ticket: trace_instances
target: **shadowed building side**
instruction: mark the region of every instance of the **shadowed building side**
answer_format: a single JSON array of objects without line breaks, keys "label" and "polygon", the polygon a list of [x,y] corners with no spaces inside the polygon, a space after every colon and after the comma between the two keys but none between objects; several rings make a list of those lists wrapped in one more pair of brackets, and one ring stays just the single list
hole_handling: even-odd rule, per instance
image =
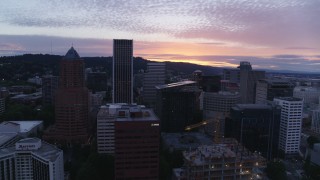
[{"label": "shadowed building side", "polygon": [[59,84],[58,88],[56,92],[55,109],[56,118],[55,123],[53,127],[49,129],[49,134],[44,136],[49,140],[64,144],[65,143],[86,143],[88,136],[88,117],[89,101],[88,90],[85,86],[84,69],[85,65],[83,61],[73,47],[72,46],[60,63],[60,69]]},{"label": "shadowed building side", "polygon": [[113,98],[112,96],[113,103],[133,103],[133,41],[131,40],[130,40],[117,39],[113,40]]}]

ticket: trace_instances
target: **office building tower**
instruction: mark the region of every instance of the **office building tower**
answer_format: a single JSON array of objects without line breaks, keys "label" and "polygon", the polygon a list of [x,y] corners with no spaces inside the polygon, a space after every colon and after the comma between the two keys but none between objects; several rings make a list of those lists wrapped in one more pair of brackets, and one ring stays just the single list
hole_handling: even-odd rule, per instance
[{"label": "office building tower", "polygon": [[58,78],[60,77],[49,75],[42,77],[42,96],[43,104],[54,105],[55,101],[55,94],[58,87]]},{"label": "office building tower", "polygon": [[226,132],[225,130],[226,137],[230,137],[235,138],[243,145],[251,151],[255,151],[260,152],[266,159],[270,160],[276,157],[278,153],[279,132],[281,108],[278,106],[267,105],[261,104],[238,104],[231,108],[230,114],[230,118],[226,119]]},{"label": "office building tower", "polygon": [[299,152],[300,142],[301,136],[302,118],[303,104],[303,100],[299,98],[289,97],[282,97],[280,98],[275,98],[274,100],[275,104],[280,105],[282,109],[281,110],[280,130],[279,141],[279,149],[287,156],[293,155],[297,155]]},{"label": "office building tower", "polygon": [[85,85],[84,73],[84,69],[85,65],[84,62],[73,47],[71,48],[60,62],[60,69],[59,84],[58,88],[56,92],[55,109],[55,123],[53,127],[51,127],[45,135],[44,138],[48,140],[64,144],[67,143],[83,143],[87,142],[88,138],[88,130],[89,122],[88,124],[89,112],[89,94],[88,90]]},{"label": "office building tower", "polygon": [[226,179],[230,180],[243,179],[258,179],[262,178],[263,170],[266,166],[266,159],[261,156],[257,151],[253,153],[249,151],[236,142],[232,144],[216,144],[209,146],[199,146],[196,150],[192,150],[184,151],[183,154],[184,166],[180,168],[173,169],[173,180],[183,180],[195,179],[200,180],[207,179],[205,180]]},{"label": "office building tower", "polygon": [[160,122],[152,110],[135,105],[129,105],[127,106],[123,106],[117,110],[116,115],[117,117],[115,123],[115,179],[150,179],[155,180],[159,179],[159,159],[160,137]]},{"label": "office building tower", "polygon": [[312,118],[311,129],[314,133],[319,134],[320,134],[320,109],[316,110],[314,110],[312,114]]},{"label": "office building tower", "polygon": [[[203,119],[211,122],[207,124],[205,128],[206,133],[213,136],[216,138],[221,138],[224,136],[225,122],[225,118],[229,116],[231,107],[232,107],[240,102],[240,94],[236,92],[235,93],[229,92],[221,91],[217,93],[208,92],[204,92],[203,101]],[[216,122],[216,124],[214,120],[218,121]]]},{"label": "office building tower", "polygon": [[165,83],[166,75],[166,63],[160,63],[148,62],[147,65],[147,70],[144,74],[143,83],[143,102],[146,104],[152,106],[150,107],[154,107],[156,102],[156,87],[154,86],[166,84]]},{"label": "office building tower", "polygon": [[113,94],[112,99],[113,103],[133,103],[133,40],[115,39],[113,41]]},{"label": "office building tower", "polygon": [[180,82],[156,86],[157,90],[157,96],[156,113],[161,121],[161,132],[184,132],[186,126],[198,123],[202,120],[201,115],[200,106],[200,102],[201,90],[197,86],[195,81],[184,81]]},{"label": "office building tower", "polygon": [[240,67],[239,65],[240,71],[240,87],[241,103],[246,104],[250,104],[255,102],[255,98],[256,82],[261,79],[265,79],[265,71],[258,71],[252,70],[252,68],[250,62],[240,62]]},{"label": "office building tower", "polygon": [[19,141],[15,143],[15,146],[0,149],[0,178],[3,180],[20,180],[24,179],[45,180],[51,180],[64,179],[63,151],[50,144],[44,142],[37,138],[26,138]]},{"label": "office building tower", "polygon": [[257,81],[256,90],[256,94],[255,103],[258,104],[265,104],[273,102],[273,99],[277,97],[292,97],[293,95],[294,84],[288,81],[279,79],[262,79],[264,80],[259,80]]}]

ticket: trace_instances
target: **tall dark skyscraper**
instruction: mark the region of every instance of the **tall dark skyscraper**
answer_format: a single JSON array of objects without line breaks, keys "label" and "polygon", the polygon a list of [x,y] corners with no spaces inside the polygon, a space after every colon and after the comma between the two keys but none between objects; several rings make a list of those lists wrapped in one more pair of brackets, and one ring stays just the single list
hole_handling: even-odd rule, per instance
[{"label": "tall dark skyscraper", "polygon": [[240,62],[240,67],[239,65],[240,71],[240,87],[241,103],[245,104],[250,103],[248,104],[253,103],[255,102],[255,98],[256,82],[261,79],[264,79],[265,77],[265,71],[260,71],[252,70],[252,68],[250,62],[248,62],[242,61],[244,62]]},{"label": "tall dark skyscraper", "polygon": [[83,61],[72,46],[64,57],[60,62],[60,72],[58,88],[56,92],[55,105],[55,125],[49,129],[48,133],[45,134],[44,139],[51,141],[55,141],[63,144],[66,143],[86,143],[88,136],[88,108],[89,103],[88,99],[89,95],[88,90],[85,85],[84,70],[85,65]]},{"label": "tall dark skyscraper", "polygon": [[119,39],[114,39],[113,42],[113,95],[112,97],[113,103],[133,103],[133,41],[131,40]]}]

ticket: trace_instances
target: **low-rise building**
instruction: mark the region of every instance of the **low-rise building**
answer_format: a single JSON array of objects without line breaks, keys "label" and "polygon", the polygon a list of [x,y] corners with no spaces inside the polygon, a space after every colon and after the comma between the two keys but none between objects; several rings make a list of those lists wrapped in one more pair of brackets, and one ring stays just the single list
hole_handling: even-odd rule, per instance
[{"label": "low-rise building", "polygon": [[173,174],[173,179],[229,179],[244,179],[257,178],[262,176],[262,171],[261,169],[266,167],[266,161],[260,154],[256,152],[252,153],[246,149],[238,143],[232,144],[216,144],[209,146],[204,145],[197,148],[196,150],[183,152],[184,164],[184,168],[174,169]]}]

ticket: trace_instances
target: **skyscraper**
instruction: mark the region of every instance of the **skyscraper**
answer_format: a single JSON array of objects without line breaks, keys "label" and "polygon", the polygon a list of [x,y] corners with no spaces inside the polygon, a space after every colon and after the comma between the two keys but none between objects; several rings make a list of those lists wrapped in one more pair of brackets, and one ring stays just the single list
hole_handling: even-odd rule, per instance
[{"label": "skyscraper", "polygon": [[279,97],[292,97],[293,95],[294,84],[289,82],[289,81],[278,79],[264,79],[262,80],[258,80],[256,86],[256,94],[255,103],[258,104],[265,104],[269,102],[272,102],[274,98]]},{"label": "skyscraper", "polygon": [[144,73],[143,86],[143,101],[149,105],[155,105],[156,99],[156,87],[154,86],[166,84],[165,83],[166,73],[166,64],[164,63],[160,63],[148,62],[147,65],[147,71],[148,72]]},{"label": "skyscraper", "polygon": [[119,39],[114,39],[113,42],[113,94],[112,99],[113,103],[133,103],[133,41],[131,40]]},{"label": "skyscraper", "polygon": [[278,97],[280,98],[275,98],[274,101],[276,104],[281,106],[281,114],[280,127],[279,144],[279,148],[286,156],[289,155],[297,155],[299,152],[301,135],[302,119],[303,104],[303,100],[299,98],[289,97]]},{"label": "skyscraper", "polygon": [[275,106],[262,104],[238,104],[231,108],[230,115],[230,119],[226,119],[226,136],[229,137],[235,138],[243,145],[252,151],[256,151],[261,152],[262,155],[269,160],[273,159],[277,155],[278,149],[279,135],[280,117],[281,109],[279,106]]},{"label": "skyscraper", "polygon": [[89,95],[88,90],[85,85],[84,70],[85,65],[83,61],[72,46],[60,63],[60,70],[59,83],[58,88],[56,92],[55,109],[55,113],[56,117],[55,124],[51,129],[50,127],[48,134],[43,137],[50,141],[56,141],[60,143],[86,143],[88,136],[88,118],[89,104],[88,100]]},{"label": "skyscraper", "polygon": [[156,113],[161,121],[161,132],[184,132],[186,126],[198,123],[201,119],[200,102],[201,91],[196,85],[196,81],[183,81],[174,83],[156,86],[157,92]]},{"label": "skyscraper", "polygon": [[245,104],[250,103],[248,104],[253,103],[255,102],[255,98],[256,82],[260,79],[264,79],[265,77],[265,71],[256,71],[252,70],[252,68],[250,62],[240,62],[240,67],[239,65],[240,71],[240,87],[241,103]]}]

